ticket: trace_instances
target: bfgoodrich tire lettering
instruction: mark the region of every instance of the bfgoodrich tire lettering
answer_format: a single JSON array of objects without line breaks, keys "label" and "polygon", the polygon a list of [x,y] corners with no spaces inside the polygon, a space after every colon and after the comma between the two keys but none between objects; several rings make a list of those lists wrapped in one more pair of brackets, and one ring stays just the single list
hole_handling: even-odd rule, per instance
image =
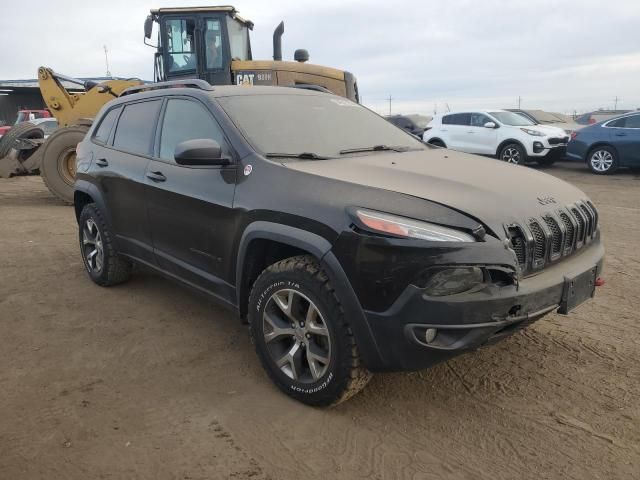
[{"label": "bfgoodrich tire lettering", "polygon": [[334,405],[346,400],[361,390],[369,381],[371,374],[362,366],[355,341],[339,301],[326,275],[313,257],[304,255],[285,259],[265,269],[253,285],[249,301],[249,317],[251,336],[258,355],[265,370],[275,384],[286,394],[309,405],[320,406]]},{"label": "bfgoodrich tire lettering", "polygon": [[91,279],[97,284],[103,286],[109,286],[124,282],[129,278],[131,270],[131,263],[117,254],[112,241],[112,235],[100,211],[94,203],[84,206],[79,218],[79,243],[84,265]]}]

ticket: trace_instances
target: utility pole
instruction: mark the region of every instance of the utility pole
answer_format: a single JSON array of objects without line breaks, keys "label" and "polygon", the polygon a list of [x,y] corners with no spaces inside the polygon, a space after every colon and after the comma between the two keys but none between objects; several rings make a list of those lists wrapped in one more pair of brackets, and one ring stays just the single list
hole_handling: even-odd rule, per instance
[{"label": "utility pole", "polygon": [[103,45],[105,57],[106,67],[106,75],[107,77],[111,77],[111,73],[109,67],[108,54],[108,50],[106,45]]},{"label": "utility pole", "polygon": [[393,99],[391,95],[391,93],[388,98],[389,106],[389,115],[391,115],[392,107],[392,99]]},{"label": "utility pole", "polygon": [[614,102],[614,110],[617,110],[618,96],[616,96]]},{"label": "utility pole", "polygon": [[521,109],[521,96],[518,96],[518,109]]}]

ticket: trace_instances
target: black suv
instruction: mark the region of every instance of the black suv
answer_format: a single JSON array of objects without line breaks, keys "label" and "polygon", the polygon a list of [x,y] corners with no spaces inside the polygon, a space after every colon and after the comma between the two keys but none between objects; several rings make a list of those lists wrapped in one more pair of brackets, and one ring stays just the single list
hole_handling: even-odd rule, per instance
[{"label": "black suv", "polygon": [[75,199],[80,245],[87,272],[95,283],[106,287],[127,280],[134,261],[225,302],[250,324],[251,337],[263,366],[277,386],[292,397],[312,405],[336,404],[362,389],[372,372],[423,368],[494,341],[554,311],[565,313],[594,294],[603,259],[596,209],[583,192],[551,176],[528,169],[426,145],[360,105],[330,94],[284,87],[212,87],[201,80],[133,89],[105,106],[77,150]]}]

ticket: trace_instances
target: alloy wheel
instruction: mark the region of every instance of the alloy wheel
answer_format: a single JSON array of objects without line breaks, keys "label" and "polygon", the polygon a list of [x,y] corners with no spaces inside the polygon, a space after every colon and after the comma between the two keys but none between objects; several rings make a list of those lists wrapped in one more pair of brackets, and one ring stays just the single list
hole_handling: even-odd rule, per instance
[{"label": "alloy wheel", "polygon": [[596,171],[601,172],[605,172],[609,170],[612,166],[614,161],[613,156],[609,151],[605,150],[596,150],[591,156],[590,161],[592,168]]},{"label": "alloy wheel", "polygon": [[509,147],[504,149],[502,153],[501,159],[508,163],[519,164],[521,159],[520,157],[520,153],[518,149],[514,147]]},{"label": "alloy wheel", "polygon": [[102,239],[97,226],[93,219],[87,219],[84,226],[82,234],[82,240],[83,254],[87,265],[93,272],[98,273],[102,271],[104,260],[104,253]]},{"label": "alloy wheel", "polygon": [[316,305],[307,297],[298,291],[290,289],[282,289],[271,295],[265,307],[263,315],[263,330],[264,340],[271,359],[280,370],[291,379],[303,383],[313,383],[320,379],[326,372],[329,366],[331,355],[331,339],[327,325]]}]

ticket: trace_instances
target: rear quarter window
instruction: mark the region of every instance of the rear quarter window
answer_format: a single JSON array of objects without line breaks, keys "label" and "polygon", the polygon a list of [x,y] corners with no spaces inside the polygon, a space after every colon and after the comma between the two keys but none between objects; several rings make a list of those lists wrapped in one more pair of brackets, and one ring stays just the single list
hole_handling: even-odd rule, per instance
[{"label": "rear quarter window", "polygon": [[112,109],[103,116],[97,129],[96,130],[93,138],[97,142],[104,144],[108,141],[111,132],[117,118],[121,110],[121,107]]}]

